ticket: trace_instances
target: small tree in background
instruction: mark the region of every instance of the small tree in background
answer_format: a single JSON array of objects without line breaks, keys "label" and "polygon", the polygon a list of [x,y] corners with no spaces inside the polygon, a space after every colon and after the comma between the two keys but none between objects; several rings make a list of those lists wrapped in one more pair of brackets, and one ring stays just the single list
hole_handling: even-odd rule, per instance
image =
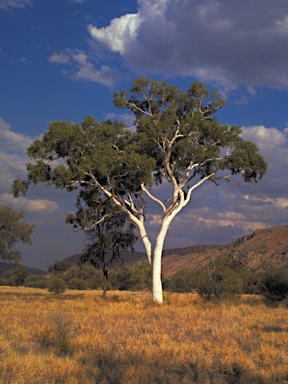
[{"label": "small tree in background", "polygon": [[25,281],[29,275],[29,273],[27,269],[19,266],[14,269],[11,269],[7,271],[3,274],[2,279],[3,283],[5,281],[7,285],[15,286],[17,287],[23,285],[24,285]]},{"label": "small tree in background", "polygon": [[127,223],[127,216],[121,212],[115,213],[114,211],[112,215],[108,215],[102,214],[101,218],[97,224],[87,232],[89,243],[80,258],[80,263],[84,263],[88,262],[96,268],[102,271],[104,280],[103,293],[103,298],[106,298],[106,294],[108,287],[109,276],[113,267],[119,260],[121,256],[121,252],[130,248],[133,252],[133,247],[137,238],[134,232],[134,227],[131,223]]},{"label": "small tree in background", "polygon": [[21,256],[20,252],[14,248],[15,243],[22,242],[22,243],[31,244],[31,236],[35,225],[28,224],[28,223],[22,220],[25,215],[23,211],[17,212],[10,207],[6,206],[0,205],[0,259],[13,261],[18,262]]},{"label": "small tree in background", "polygon": [[55,275],[61,275],[74,265],[70,262],[66,260],[61,260],[63,261],[57,261],[53,264],[50,264],[48,268],[48,273]]}]

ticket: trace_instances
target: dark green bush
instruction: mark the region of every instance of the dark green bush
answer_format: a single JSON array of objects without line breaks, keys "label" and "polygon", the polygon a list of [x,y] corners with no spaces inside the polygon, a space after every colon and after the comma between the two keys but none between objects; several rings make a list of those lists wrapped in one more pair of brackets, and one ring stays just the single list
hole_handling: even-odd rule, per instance
[{"label": "dark green bush", "polygon": [[66,288],[65,283],[63,279],[58,277],[53,277],[48,280],[48,288],[49,292],[53,292],[53,293],[57,294],[65,292]]},{"label": "dark green bush", "polygon": [[132,286],[132,268],[122,266],[118,268],[112,271],[112,272],[109,279],[112,289],[123,291],[124,290],[130,290]]},{"label": "dark green bush", "polygon": [[263,274],[258,273],[254,272],[246,271],[241,273],[241,275],[243,279],[243,293],[248,294],[252,294],[261,295],[263,291]]},{"label": "dark green bush", "polygon": [[76,278],[84,280],[86,282],[87,286],[86,288],[95,289],[102,288],[103,286],[103,276],[102,272],[96,269],[95,267],[87,265],[76,265],[69,268],[63,277],[65,280],[65,282],[68,286],[70,280]]},{"label": "dark green bush", "polygon": [[132,270],[131,281],[131,290],[140,290],[151,289],[152,279],[151,274],[151,270],[149,265],[148,262],[144,261],[145,262],[137,262],[133,268]]},{"label": "dark green bush", "polygon": [[86,281],[80,278],[73,277],[67,284],[69,289],[74,290],[85,290],[87,289],[87,285]]},{"label": "dark green bush", "polygon": [[283,268],[279,269],[274,269],[266,273],[263,279],[264,293],[263,291],[264,296],[270,300],[279,302],[285,300],[288,296],[288,268]]},{"label": "dark green bush", "polygon": [[35,275],[32,274],[28,276],[24,283],[25,288],[26,287],[35,288],[46,289],[48,286],[48,279],[44,278],[43,276]]},{"label": "dark green bush", "polygon": [[14,269],[11,269],[5,272],[2,277],[3,281],[7,282],[6,283],[6,285],[15,286],[19,286],[23,285],[25,281],[29,275],[29,273],[27,269],[19,266]]},{"label": "dark green bush", "polygon": [[209,262],[205,268],[198,272],[195,284],[196,285],[195,290],[204,300],[209,301],[212,299],[231,299],[243,292],[244,282],[242,276],[243,267],[238,259],[231,255],[223,255]]},{"label": "dark green bush", "polygon": [[193,270],[189,271],[182,270],[177,272],[173,275],[174,276],[164,278],[163,281],[163,287],[165,291],[175,292],[180,293],[188,293],[192,291],[196,288],[196,284],[198,272]]},{"label": "dark green bush", "polygon": [[122,290],[129,290],[133,291],[149,289],[151,288],[151,273],[150,268],[148,262],[140,262],[136,263],[134,267],[127,267],[123,266],[116,269],[112,272],[109,280],[113,289]]}]

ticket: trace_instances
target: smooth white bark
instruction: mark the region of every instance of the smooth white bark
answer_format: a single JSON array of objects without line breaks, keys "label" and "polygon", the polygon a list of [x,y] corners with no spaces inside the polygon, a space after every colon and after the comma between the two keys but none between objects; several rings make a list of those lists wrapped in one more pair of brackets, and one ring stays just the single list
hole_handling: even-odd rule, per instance
[{"label": "smooth white bark", "polygon": [[169,226],[172,220],[172,217],[164,217],[162,223],[161,228],[157,237],[154,251],[152,261],[152,297],[155,302],[159,303],[163,303],[163,292],[161,275],[162,265],[162,255],[163,251],[164,243]]}]

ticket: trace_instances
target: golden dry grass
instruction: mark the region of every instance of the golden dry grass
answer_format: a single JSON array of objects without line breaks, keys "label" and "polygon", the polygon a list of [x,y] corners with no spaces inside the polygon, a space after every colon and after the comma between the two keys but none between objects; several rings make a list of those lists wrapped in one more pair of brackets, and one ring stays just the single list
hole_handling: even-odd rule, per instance
[{"label": "golden dry grass", "polygon": [[41,290],[24,288],[0,287],[0,384],[51,384],[55,383],[80,384],[143,384],[164,383],[168,384],[187,383],[212,384],[229,383],[288,383],[288,310],[284,308],[270,308],[256,298],[246,298],[237,303],[203,304],[194,294],[166,294],[165,304],[161,306],[151,303],[149,293],[115,292],[108,292],[108,301],[101,300],[101,292],[93,291],[68,291],[59,296]]}]

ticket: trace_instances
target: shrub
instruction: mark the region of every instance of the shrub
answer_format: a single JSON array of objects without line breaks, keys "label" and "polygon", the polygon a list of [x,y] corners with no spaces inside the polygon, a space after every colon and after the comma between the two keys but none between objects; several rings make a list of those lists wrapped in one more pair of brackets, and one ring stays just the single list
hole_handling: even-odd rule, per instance
[{"label": "shrub", "polygon": [[263,290],[263,278],[262,274],[256,272],[244,271],[246,272],[241,274],[243,279],[244,284],[243,293],[248,294],[254,294],[258,295],[262,294]]},{"label": "shrub", "polygon": [[113,289],[124,290],[128,290],[135,291],[149,289],[151,288],[151,271],[148,262],[144,261],[145,262],[138,262],[132,267],[123,267],[118,268],[111,273],[110,282]]},{"label": "shrub", "polygon": [[144,262],[137,262],[132,270],[131,283],[131,289],[134,290],[140,290],[151,289],[152,280],[151,271],[150,267],[147,261],[142,261]]},{"label": "shrub", "polygon": [[163,286],[164,290],[172,292],[181,293],[188,293],[195,289],[198,272],[193,270],[189,271],[182,270],[177,272],[171,277],[163,279]]},{"label": "shrub", "polygon": [[15,286],[19,286],[23,285],[26,279],[29,275],[29,273],[27,269],[19,266],[14,269],[11,269],[5,272],[3,276],[4,281],[8,282],[7,283],[7,285]]},{"label": "shrub", "polygon": [[48,286],[48,280],[42,276],[40,275],[38,275],[30,274],[26,279],[24,283],[24,285],[25,287],[34,288],[46,289]]},{"label": "shrub", "polygon": [[64,281],[64,280],[58,277],[53,277],[48,280],[48,291],[57,294],[65,292],[66,288]]},{"label": "shrub", "polygon": [[282,268],[280,269],[275,269],[270,271],[265,275],[263,279],[264,290],[263,295],[272,301],[281,301],[285,300],[288,296],[288,268]]},{"label": "shrub", "polygon": [[83,290],[87,289],[87,285],[86,281],[80,278],[75,278],[77,277],[73,278],[68,282],[68,288],[74,290]]},{"label": "shrub", "polygon": [[114,289],[122,291],[126,290],[130,290],[132,286],[131,282],[132,276],[132,268],[129,268],[125,266],[121,266],[113,271],[112,272],[109,280],[113,289]]},{"label": "shrub", "polygon": [[50,348],[59,356],[63,357],[68,355],[72,355],[74,349],[71,340],[72,340],[71,333],[71,327],[72,321],[63,313],[55,313],[48,318],[43,324],[43,325],[36,334],[36,339],[41,347],[42,349]]},{"label": "shrub", "polygon": [[199,271],[197,276],[195,290],[204,300],[209,301],[214,298],[219,299],[230,299],[243,292],[243,279],[241,275],[243,268],[238,260],[231,255],[223,255],[212,261],[201,271]]},{"label": "shrub", "polygon": [[69,269],[65,274],[63,277],[64,278],[67,285],[69,285],[69,281],[73,279],[73,278],[77,278],[81,279],[85,281],[87,285],[87,288],[93,289],[102,288],[103,284],[103,274],[98,270],[95,267],[86,265],[76,265],[69,268]]}]

